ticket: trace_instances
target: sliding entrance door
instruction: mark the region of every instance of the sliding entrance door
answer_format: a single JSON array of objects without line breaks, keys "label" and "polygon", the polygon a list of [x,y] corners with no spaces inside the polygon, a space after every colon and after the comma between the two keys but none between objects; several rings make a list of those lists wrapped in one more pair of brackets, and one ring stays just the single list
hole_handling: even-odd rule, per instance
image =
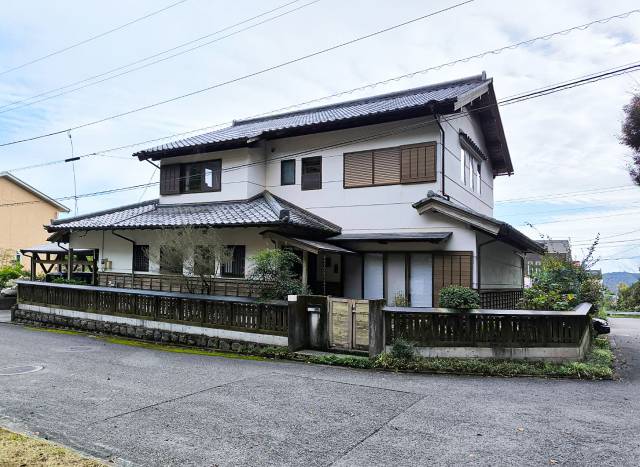
[{"label": "sliding entrance door", "polygon": [[380,299],[384,297],[384,268],[383,253],[368,253],[364,255],[364,299]]},{"label": "sliding entrance door", "polygon": [[433,295],[432,282],[432,255],[428,253],[410,253],[410,299],[412,307],[433,307],[432,299]]}]

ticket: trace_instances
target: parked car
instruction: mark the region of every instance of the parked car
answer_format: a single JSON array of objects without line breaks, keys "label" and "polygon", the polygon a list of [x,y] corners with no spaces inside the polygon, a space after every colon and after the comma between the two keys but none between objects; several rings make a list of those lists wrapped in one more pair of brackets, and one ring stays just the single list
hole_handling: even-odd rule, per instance
[{"label": "parked car", "polygon": [[609,334],[610,332],[610,328],[609,324],[606,320],[599,318],[593,318],[592,322],[594,331],[598,334]]}]

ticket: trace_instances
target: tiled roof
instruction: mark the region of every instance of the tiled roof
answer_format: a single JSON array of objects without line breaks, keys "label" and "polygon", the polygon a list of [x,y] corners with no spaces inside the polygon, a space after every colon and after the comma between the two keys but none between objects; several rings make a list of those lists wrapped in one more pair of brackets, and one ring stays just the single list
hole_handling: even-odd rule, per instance
[{"label": "tiled roof", "polygon": [[254,119],[235,121],[232,126],[200,135],[179,140],[144,150],[134,154],[142,159],[164,154],[178,153],[186,148],[206,147],[211,148],[225,143],[238,142],[239,146],[254,138],[264,137],[290,129],[328,125],[333,123],[388,113],[424,107],[437,103],[452,102],[465,95],[472,94],[492,81],[483,74],[448,82],[440,83],[422,87],[319,107]]},{"label": "tiled roof", "polygon": [[[433,211],[443,213],[437,209],[438,205],[449,207],[460,212],[463,212],[478,219],[486,221],[495,226],[497,231],[497,239],[518,247],[525,251],[537,253],[543,253],[544,249],[541,245],[516,229],[509,224],[492,217],[480,213],[472,209],[445,198],[429,189],[428,196],[412,204],[415,209],[419,209],[430,204],[433,208]],[[476,226],[481,230],[484,229],[480,226]]]},{"label": "tiled roof", "polygon": [[275,197],[267,192],[246,200],[191,204],[164,205],[154,200],[71,218],[55,220],[46,228],[50,232],[69,230],[144,229],[186,226],[205,227],[287,225],[307,228],[334,234],[339,232],[341,228],[290,203]]}]

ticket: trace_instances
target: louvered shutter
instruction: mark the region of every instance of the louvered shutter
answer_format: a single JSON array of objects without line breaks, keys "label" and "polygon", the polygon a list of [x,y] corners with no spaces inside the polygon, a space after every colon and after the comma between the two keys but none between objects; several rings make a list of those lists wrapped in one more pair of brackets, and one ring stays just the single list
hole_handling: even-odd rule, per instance
[{"label": "louvered shutter", "polygon": [[178,194],[180,191],[180,165],[176,164],[172,165],[162,165],[160,171],[160,194],[163,195]]},{"label": "louvered shutter", "polygon": [[473,252],[452,252],[444,254],[433,253],[433,290],[434,298],[433,302],[434,306],[438,306],[440,291],[444,286],[457,285],[468,287],[472,287],[473,274],[472,265]]},{"label": "louvered shutter", "polygon": [[368,186],[372,185],[373,181],[373,168],[372,151],[363,151],[361,152],[348,153],[344,154],[344,187],[348,188]]},{"label": "louvered shutter", "polygon": [[401,151],[399,147],[392,148],[373,150],[373,185],[379,185],[396,184],[400,183],[400,165]]},{"label": "louvered shutter", "polygon": [[415,145],[402,148],[401,155],[401,183],[432,182],[436,181],[436,145],[431,143],[429,144]]}]

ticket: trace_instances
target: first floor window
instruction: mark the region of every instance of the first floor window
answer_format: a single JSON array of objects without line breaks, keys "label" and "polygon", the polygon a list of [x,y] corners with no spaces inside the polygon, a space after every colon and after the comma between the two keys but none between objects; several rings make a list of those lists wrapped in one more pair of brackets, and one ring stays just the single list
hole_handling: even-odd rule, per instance
[{"label": "first floor window", "polygon": [[195,275],[215,275],[215,254],[213,246],[201,245],[194,248],[193,266]]},{"label": "first floor window", "polygon": [[221,265],[221,275],[224,277],[245,277],[245,257],[246,249],[244,245],[227,246],[232,252],[231,259],[227,262]]},{"label": "first floor window", "polygon": [[149,245],[137,245],[137,244],[133,246],[133,270],[139,272],[149,272]]},{"label": "first floor window", "polygon": [[295,159],[290,160],[285,160],[281,161],[281,185],[295,185]]},{"label": "first floor window", "polygon": [[183,274],[183,265],[184,259],[183,252],[177,248],[166,245],[160,246],[160,273],[167,274]]}]

